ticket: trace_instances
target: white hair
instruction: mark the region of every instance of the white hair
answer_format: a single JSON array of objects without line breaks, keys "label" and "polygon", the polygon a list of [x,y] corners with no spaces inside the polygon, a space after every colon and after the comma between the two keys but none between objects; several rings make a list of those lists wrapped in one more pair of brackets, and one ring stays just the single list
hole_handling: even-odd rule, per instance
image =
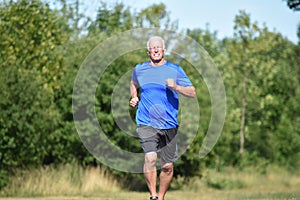
[{"label": "white hair", "polygon": [[154,39],[158,39],[158,40],[162,41],[163,47],[164,50],[165,48],[165,43],[163,39],[159,36],[154,36],[150,38],[147,42],[147,50],[150,50],[150,41]]}]

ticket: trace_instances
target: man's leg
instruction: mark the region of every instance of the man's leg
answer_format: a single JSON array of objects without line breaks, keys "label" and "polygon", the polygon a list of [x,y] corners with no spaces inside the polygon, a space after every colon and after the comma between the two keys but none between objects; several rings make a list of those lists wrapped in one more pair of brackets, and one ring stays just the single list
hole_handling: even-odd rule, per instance
[{"label": "man's leg", "polygon": [[160,200],[164,200],[164,197],[171,182],[173,175],[173,163],[168,163],[163,165],[161,170],[160,177],[159,193],[158,198]]},{"label": "man's leg", "polygon": [[161,141],[160,148],[160,152],[159,150],[160,155],[162,170],[161,168],[160,179],[159,192],[158,199],[160,200],[164,200],[164,197],[168,189],[170,184],[173,177],[173,164],[177,159],[178,155],[177,154],[177,132],[178,128],[172,128],[174,129],[169,129],[162,131],[160,136],[161,138],[160,143]]},{"label": "man's leg", "polygon": [[144,169],[144,174],[147,184],[150,194],[150,196],[157,196],[156,187],[156,182],[157,176],[156,165],[157,153],[153,152],[149,153],[147,153],[145,154]]}]

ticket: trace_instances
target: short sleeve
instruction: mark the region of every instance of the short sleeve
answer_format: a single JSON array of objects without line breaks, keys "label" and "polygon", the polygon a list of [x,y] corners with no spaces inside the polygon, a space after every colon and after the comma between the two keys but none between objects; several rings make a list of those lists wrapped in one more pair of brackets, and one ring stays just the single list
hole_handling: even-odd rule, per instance
[{"label": "short sleeve", "polygon": [[138,83],[136,72],[136,67],[133,69],[132,78],[131,80],[136,83]]},{"label": "short sleeve", "polygon": [[192,86],[192,83],[182,68],[179,65],[178,70],[176,83],[181,86]]}]

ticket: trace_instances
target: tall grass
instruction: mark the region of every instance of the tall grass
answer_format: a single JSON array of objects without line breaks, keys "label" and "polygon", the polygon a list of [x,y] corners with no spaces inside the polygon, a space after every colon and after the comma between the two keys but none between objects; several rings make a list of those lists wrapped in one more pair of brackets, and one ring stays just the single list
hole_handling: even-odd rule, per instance
[{"label": "tall grass", "polygon": [[300,198],[300,173],[292,173],[275,166],[270,166],[266,168],[265,173],[262,173],[254,167],[242,170],[238,170],[234,168],[229,167],[220,172],[210,169],[204,170],[202,179],[194,179],[187,185],[183,189],[184,191],[188,191],[200,194],[203,197],[198,199],[270,199],[287,199],[294,200]]},{"label": "tall grass", "polygon": [[29,170],[31,171],[17,173],[14,177],[12,177],[8,186],[1,191],[1,196],[67,196],[88,195],[95,194],[103,192],[115,192],[120,190],[120,187],[116,180],[113,179],[106,171],[106,170],[99,167],[92,167],[84,168],[77,165],[71,165],[62,165],[57,167],[51,166],[44,167],[37,169]]},{"label": "tall grass", "polygon": [[[248,169],[240,170],[229,167],[220,172],[210,169],[203,170],[202,178],[194,178],[188,183],[184,178],[180,178],[172,180],[172,187],[168,192],[166,198],[175,200],[188,199],[198,200],[209,199],[223,200],[264,199],[289,199],[291,200],[300,199],[300,173],[292,173],[277,167],[272,166],[265,169],[263,174],[253,167]],[[90,200],[95,199],[99,200],[103,199],[108,200],[123,199],[121,200],[147,199],[149,194],[146,192],[132,192],[124,190],[120,184],[104,169],[99,167],[91,167],[85,168],[75,165],[63,165],[58,167],[51,166],[20,173],[11,178],[10,185],[0,192],[0,196],[21,197],[34,197],[41,196],[37,199],[49,200],[49,197],[57,200],[66,199]],[[181,184],[181,187],[176,186]],[[180,188],[176,190],[173,188]]]}]

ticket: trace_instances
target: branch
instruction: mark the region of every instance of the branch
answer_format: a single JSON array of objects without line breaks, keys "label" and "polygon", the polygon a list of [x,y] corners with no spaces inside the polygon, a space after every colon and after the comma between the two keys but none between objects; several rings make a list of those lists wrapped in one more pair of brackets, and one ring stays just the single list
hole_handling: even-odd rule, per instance
[{"label": "branch", "polygon": [[289,8],[294,10],[295,11],[300,11],[300,0],[291,0],[293,1],[288,1],[287,4]]}]

